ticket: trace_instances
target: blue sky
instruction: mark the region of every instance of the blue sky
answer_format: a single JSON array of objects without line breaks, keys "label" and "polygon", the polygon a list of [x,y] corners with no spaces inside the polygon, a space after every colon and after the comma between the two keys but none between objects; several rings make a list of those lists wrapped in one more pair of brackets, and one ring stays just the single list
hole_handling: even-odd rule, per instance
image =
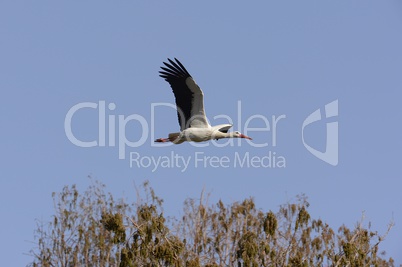
[{"label": "blue sky", "polygon": [[[173,1],[167,2],[111,1],[2,1],[0,5],[0,85],[3,101],[0,107],[1,133],[1,226],[3,265],[20,267],[32,259],[25,255],[32,247],[35,218],[47,221],[54,211],[50,193],[60,191],[64,185],[76,184],[83,189],[89,184],[88,174],[103,182],[114,195],[134,198],[134,182],[137,186],[147,179],[164,200],[166,213],[170,215],[180,215],[183,201],[188,197],[197,198],[203,189],[211,193],[212,202],[221,199],[227,203],[253,196],[259,208],[277,210],[279,204],[294,200],[297,194],[305,193],[309,198],[312,216],[326,221],[336,229],[343,223],[351,227],[361,218],[362,212],[375,229],[384,232],[392,218],[396,224],[382,246],[398,263],[402,263],[402,209],[400,151],[402,147],[400,132],[402,70],[402,4],[398,1],[259,1],[249,4],[230,1],[192,3]],[[111,146],[84,148],[76,146],[67,139],[64,126],[65,116],[72,106],[83,102],[114,104],[115,110],[106,110],[106,119],[132,116],[141,117],[151,126],[151,104],[175,102],[167,82],[158,77],[159,66],[169,57],[180,59],[204,91],[206,112],[212,124],[227,123],[219,114],[233,118],[234,130],[244,130],[246,120],[255,115],[266,118],[272,123],[272,116],[287,116],[278,122],[276,147],[272,142],[272,131],[248,131],[255,143],[269,143],[264,147],[257,147],[243,140],[226,147],[195,147],[190,144],[162,147],[153,146],[150,131],[144,144],[138,147],[126,147],[126,159],[119,159],[119,147]],[[315,157],[304,147],[301,137],[303,121],[313,112],[338,99],[338,116],[319,121],[305,128],[305,141],[313,148],[324,151],[326,144],[326,123],[339,122],[339,164],[333,166]],[[98,109],[79,110],[73,117],[72,130],[81,141],[98,140]],[[185,172],[178,165],[171,168],[130,167],[129,153],[135,153],[144,161],[173,154],[191,160]],[[154,111],[155,137],[163,137],[179,129],[174,109],[158,106]],[[234,166],[236,155],[263,158],[271,153],[286,159],[286,168]],[[134,142],[141,138],[144,128],[137,120],[126,123],[125,138]],[[229,158],[229,166],[216,166],[208,162],[195,166],[196,153],[205,157]],[[248,127],[259,128],[265,127],[263,119],[253,119]]]}]

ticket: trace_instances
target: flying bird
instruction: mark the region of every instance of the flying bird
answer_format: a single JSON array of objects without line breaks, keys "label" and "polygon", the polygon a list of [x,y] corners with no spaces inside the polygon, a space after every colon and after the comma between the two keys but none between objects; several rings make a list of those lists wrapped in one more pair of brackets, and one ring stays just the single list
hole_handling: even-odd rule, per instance
[{"label": "flying bird", "polygon": [[233,132],[227,132],[233,126],[230,124],[224,124],[213,126],[209,124],[205,114],[204,105],[203,92],[179,60],[175,59],[174,61],[168,58],[169,63],[163,62],[165,66],[160,68],[163,70],[158,72],[161,74],[159,76],[165,79],[170,85],[174,94],[177,109],[178,119],[180,127],[180,132],[170,133],[167,138],[160,138],[155,140],[155,142],[172,142],[175,144],[179,144],[186,141],[201,142],[214,139],[216,140],[224,138],[243,138],[251,140],[253,139],[237,131]]}]

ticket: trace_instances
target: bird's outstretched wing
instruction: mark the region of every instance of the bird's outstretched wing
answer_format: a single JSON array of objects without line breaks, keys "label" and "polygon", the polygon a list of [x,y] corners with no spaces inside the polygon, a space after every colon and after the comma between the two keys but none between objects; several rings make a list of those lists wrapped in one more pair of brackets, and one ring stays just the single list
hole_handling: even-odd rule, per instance
[{"label": "bird's outstretched wing", "polygon": [[169,63],[163,62],[166,67],[161,67],[162,71],[159,71],[161,77],[165,79],[170,85],[175,96],[176,103],[179,123],[181,131],[189,127],[200,128],[205,128],[210,127],[205,114],[203,100],[203,93],[202,91],[182,64],[175,57],[175,61],[168,59]]}]

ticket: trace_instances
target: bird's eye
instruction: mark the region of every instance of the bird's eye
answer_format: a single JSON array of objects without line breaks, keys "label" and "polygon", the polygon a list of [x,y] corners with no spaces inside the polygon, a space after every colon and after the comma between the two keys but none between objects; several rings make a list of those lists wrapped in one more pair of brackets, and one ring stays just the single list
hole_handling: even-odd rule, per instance
[{"label": "bird's eye", "polygon": [[239,131],[235,131],[236,134],[240,134],[240,132]]}]

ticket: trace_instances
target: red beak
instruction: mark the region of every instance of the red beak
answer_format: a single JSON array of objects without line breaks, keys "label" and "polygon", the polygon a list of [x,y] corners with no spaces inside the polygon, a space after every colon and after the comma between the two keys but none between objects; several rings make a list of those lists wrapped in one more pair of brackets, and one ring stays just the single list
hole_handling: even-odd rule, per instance
[{"label": "red beak", "polygon": [[243,138],[250,140],[251,140],[253,139],[243,134],[241,134],[240,137]]}]

